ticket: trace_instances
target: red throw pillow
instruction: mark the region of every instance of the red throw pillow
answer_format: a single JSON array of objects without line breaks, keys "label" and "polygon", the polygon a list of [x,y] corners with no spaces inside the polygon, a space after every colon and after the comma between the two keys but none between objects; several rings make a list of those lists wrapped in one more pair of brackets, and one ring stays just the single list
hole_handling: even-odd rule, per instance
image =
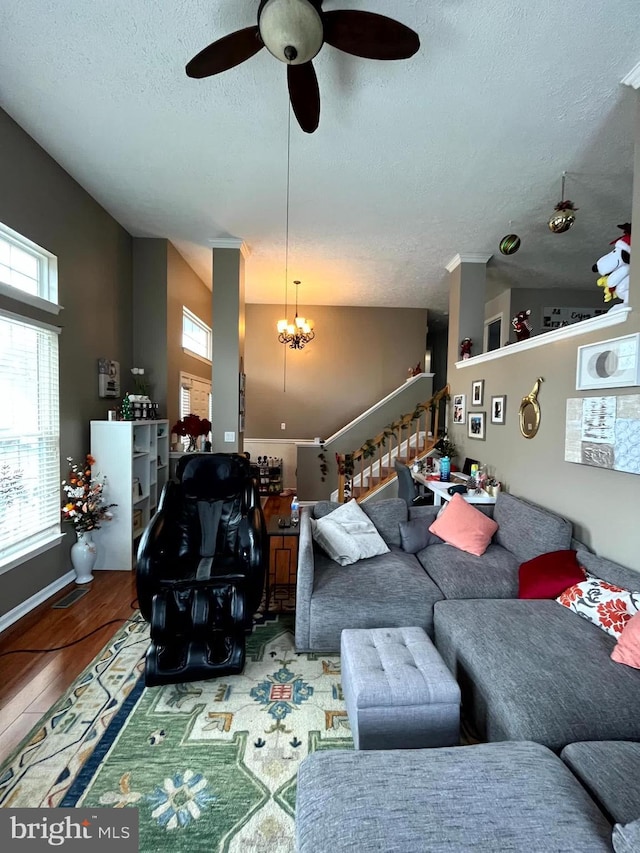
[{"label": "red throw pillow", "polygon": [[518,598],[523,599],[555,599],[568,588],[584,580],[585,572],[576,560],[576,550],[561,550],[543,554],[521,564],[519,568],[519,587]]}]

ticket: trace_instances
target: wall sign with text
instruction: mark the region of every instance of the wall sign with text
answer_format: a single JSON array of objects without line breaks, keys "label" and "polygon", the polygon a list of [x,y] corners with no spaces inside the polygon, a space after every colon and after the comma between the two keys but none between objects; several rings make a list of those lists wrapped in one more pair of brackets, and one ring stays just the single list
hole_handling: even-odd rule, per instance
[{"label": "wall sign with text", "polygon": [[577,307],[543,307],[543,320],[542,325],[545,330],[550,330],[570,325],[608,312],[608,308]]}]

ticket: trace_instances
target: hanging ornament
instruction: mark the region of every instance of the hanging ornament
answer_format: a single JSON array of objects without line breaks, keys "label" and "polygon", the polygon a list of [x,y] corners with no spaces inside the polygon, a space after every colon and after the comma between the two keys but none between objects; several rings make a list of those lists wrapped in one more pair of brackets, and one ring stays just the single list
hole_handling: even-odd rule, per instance
[{"label": "hanging ornament", "polygon": [[501,253],[505,255],[511,255],[517,252],[521,244],[521,240],[519,236],[515,234],[508,234],[500,241],[499,248]]},{"label": "hanging ornament", "polygon": [[550,218],[548,222],[549,229],[554,233],[564,233],[570,229],[575,221],[575,211],[579,210],[574,206],[573,202],[564,199],[566,171],[562,173],[562,199],[554,208],[555,213]]}]

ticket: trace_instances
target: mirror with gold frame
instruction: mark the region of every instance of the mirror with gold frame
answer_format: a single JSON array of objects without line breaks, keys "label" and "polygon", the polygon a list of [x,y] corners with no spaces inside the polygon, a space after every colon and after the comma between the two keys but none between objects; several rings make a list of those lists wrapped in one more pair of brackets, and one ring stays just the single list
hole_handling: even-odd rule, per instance
[{"label": "mirror with gold frame", "polygon": [[521,433],[525,438],[530,439],[534,438],[538,431],[541,418],[541,413],[539,404],[537,400],[541,382],[545,380],[540,376],[536,381],[532,390],[529,394],[522,398],[519,409],[519,425]]}]

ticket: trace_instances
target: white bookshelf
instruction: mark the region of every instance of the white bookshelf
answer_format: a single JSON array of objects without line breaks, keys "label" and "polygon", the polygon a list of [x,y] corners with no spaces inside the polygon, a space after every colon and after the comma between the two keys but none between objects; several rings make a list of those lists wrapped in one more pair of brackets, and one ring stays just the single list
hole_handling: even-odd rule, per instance
[{"label": "white bookshelf", "polygon": [[100,530],[95,531],[93,538],[99,548],[95,569],[132,570],[135,566],[135,559],[139,538],[155,511],[163,487],[169,477],[169,429],[167,420],[149,421],[91,421],[91,454],[95,459],[94,474],[106,476],[105,502],[118,504],[113,509],[113,520],[102,524]]}]

